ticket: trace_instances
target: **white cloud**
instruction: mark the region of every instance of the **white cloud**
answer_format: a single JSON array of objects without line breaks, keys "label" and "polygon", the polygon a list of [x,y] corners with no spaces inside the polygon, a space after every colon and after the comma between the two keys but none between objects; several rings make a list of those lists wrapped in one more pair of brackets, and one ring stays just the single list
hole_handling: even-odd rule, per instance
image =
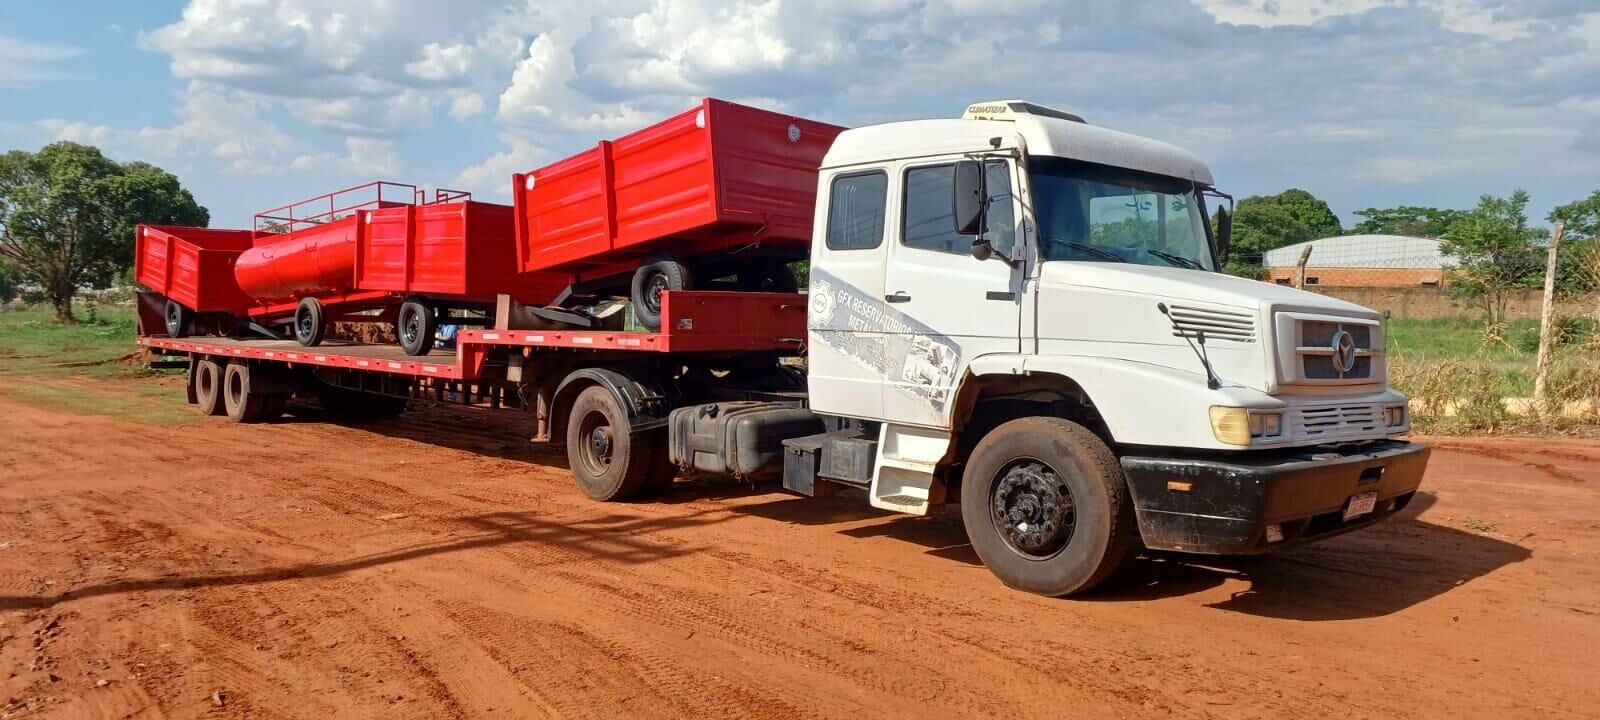
[{"label": "white cloud", "polygon": [[282,159],[297,145],[292,138],[274,124],[261,118],[261,104],[225,91],[204,87],[189,87],[179,109],[180,122],[170,127],[146,126],[132,131],[60,119],[43,119],[36,124],[55,139],[91,143],[101,146],[115,156],[134,157],[180,166],[199,158],[208,158],[218,163],[225,173],[235,175],[261,175],[282,171]]},{"label": "white cloud", "polygon": [[507,148],[491,156],[482,162],[462,170],[452,181],[453,189],[467,190],[477,195],[502,198],[509,197],[511,190],[510,183],[513,174],[534,169],[549,158],[549,153],[521,135],[507,132],[500,137]]},{"label": "white cloud", "polygon": [[83,50],[77,46],[49,43],[40,43],[0,33],[0,87],[21,87],[40,82],[58,79],[64,76],[58,65],[83,55]]},{"label": "white cloud", "polygon": [[292,160],[288,168],[297,172],[317,172],[328,175],[340,175],[364,178],[386,178],[400,172],[401,163],[393,141],[353,137],[345,140],[346,153],[343,157],[332,153],[322,153],[301,155]]}]

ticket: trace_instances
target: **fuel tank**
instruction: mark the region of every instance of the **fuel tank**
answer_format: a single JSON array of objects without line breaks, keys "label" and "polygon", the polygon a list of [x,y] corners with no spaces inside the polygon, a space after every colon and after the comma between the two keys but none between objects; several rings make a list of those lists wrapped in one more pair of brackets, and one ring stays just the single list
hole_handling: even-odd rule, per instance
[{"label": "fuel tank", "polygon": [[356,241],[356,216],[287,233],[278,240],[270,236],[257,237],[255,246],[239,255],[234,267],[236,283],[247,294],[261,301],[283,301],[310,295],[324,295],[352,289],[355,281]]}]

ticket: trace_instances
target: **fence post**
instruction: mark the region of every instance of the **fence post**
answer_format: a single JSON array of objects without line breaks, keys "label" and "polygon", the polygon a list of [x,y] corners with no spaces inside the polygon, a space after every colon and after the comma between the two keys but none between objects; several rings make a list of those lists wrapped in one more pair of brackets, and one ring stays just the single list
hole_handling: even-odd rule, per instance
[{"label": "fence post", "polygon": [[1541,413],[1548,408],[1548,379],[1553,365],[1553,333],[1554,299],[1559,247],[1564,234],[1564,222],[1558,222],[1555,227],[1549,247],[1541,312],[1540,337],[1539,341],[1535,385],[1535,402]]},{"label": "fence post", "polygon": [[1296,265],[1296,269],[1294,287],[1298,289],[1303,288],[1305,277],[1305,269],[1314,246],[1308,243],[1302,253]]}]

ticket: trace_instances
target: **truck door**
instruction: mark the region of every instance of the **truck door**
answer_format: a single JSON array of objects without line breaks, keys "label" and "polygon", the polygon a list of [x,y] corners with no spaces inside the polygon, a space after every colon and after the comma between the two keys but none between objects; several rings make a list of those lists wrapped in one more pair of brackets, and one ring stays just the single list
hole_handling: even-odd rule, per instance
[{"label": "truck door", "polygon": [[[971,253],[973,238],[955,233],[953,198],[954,164],[958,158],[901,166],[898,217],[891,223],[889,259],[885,282],[887,356],[894,361],[886,370],[883,389],[885,421],[948,428],[953,392],[972,359],[985,354],[1019,352],[1023,270],[998,259],[978,260]],[[984,162],[989,199],[985,235],[999,255],[1021,257],[1016,241],[1018,234],[1011,162],[1000,158]]]},{"label": "truck door", "polygon": [[875,420],[882,417],[882,369],[885,363],[885,329],[881,323],[886,255],[885,231],[889,199],[889,173],[883,169],[854,169],[824,173],[819,185],[827,203],[818,208],[810,269],[808,383],[810,404],[817,412]]}]

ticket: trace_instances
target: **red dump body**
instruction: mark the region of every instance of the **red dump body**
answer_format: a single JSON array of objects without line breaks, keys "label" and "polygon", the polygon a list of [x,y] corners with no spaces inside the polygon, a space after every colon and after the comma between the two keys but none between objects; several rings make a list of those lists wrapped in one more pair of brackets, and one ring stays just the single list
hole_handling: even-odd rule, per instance
[{"label": "red dump body", "polygon": [[253,299],[239,289],[234,280],[234,265],[237,257],[252,246],[252,233],[248,231],[169,226],[139,225],[136,232],[135,281],[196,311],[241,314],[253,304]]},{"label": "red dump body", "polygon": [[627,264],[651,252],[667,251],[681,258],[752,243],[788,247],[803,255],[810,244],[819,163],[843,128],[708,98],[696,108],[551,165],[513,177],[518,264],[523,271],[603,272],[627,269]]}]

